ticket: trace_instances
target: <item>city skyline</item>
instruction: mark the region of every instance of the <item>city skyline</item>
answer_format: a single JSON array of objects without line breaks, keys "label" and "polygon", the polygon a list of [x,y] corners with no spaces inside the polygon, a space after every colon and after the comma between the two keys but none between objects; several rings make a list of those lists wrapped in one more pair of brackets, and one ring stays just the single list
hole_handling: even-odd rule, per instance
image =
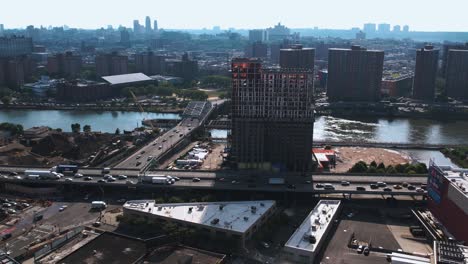
[{"label": "city skyline", "polygon": [[[33,2],[22,0],[4,3],[0,12],[0,24],[4,24],[6,29],[17,28],[24,28],[29,25],[40,26],[54,26],[67,25],[73,28],[94,29],[104,27],[108,25],[131,27],[133,20],[137,19],[143,22],[146,16],[159,20],[162,28],[173,29],[193,29],[212,28],[219,25],[222,29],[233,28],[241,29],[264,28],[269,27],[280,22],[291,28],[308,28],[349,29],[353,27],[362,28],[364,23],[388,23],[392,25],[409,25],[412,31],[465,31],[468,27],[468,21],[463,20],[463,10],[462,5],[467,5],[454,0],[448,0],[442,6],[433,1],[425,1],[423,7],[420,1],[409,2],[401,0],[392,1],[392,5],[385,6],[375,5],[371,0],[360,0],[342,3],[338,1],[323,2],[299,0],[290,5],[268,6],[269,11],[260,16],[257,11],[263,9],[270,3],[266,1],[250,2],[246,0],[238,0],[236,4],[228,7],[213,0],[203,0],[195,2],[188,2],[179,0],[167,2],[141,0],[132,3],[130,7],[122,1],[97,1],[83,0],[79,4],[63,6],[59,0],[47,0],[40,2]],[[309,8],[297,8],[301,6],[317,7],[318,3],[321,11],[312,13]],[[21,15],[11,11],[23,8]],[[54,10],[54,16],[49,15],[50,10]],[[242,14],[245,19],[240,19],[238,14]],[[331,9],[335,12],[324,12]],[[457,5],[461,8],[451,8]],[[68,11],[73,7],[73,12]]]}]

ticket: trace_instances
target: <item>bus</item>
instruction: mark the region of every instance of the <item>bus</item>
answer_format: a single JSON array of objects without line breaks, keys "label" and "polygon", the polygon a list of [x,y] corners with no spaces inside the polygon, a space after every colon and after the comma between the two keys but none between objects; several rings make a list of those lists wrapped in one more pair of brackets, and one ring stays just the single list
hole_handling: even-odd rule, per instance
[{"label": "bus", "polygon": [[67,173],[77,173],[78,171],[78,166],[76,165],[58,165],[55,172],[64,174]]}]

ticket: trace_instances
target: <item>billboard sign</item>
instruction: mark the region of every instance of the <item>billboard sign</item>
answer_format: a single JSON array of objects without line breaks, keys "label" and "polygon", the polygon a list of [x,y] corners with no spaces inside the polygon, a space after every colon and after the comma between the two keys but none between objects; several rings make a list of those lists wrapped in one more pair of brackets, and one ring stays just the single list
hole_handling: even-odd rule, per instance
[{"label": "billboard sign", "polygon": [[441,196],[444,183],[444,175],[441,169],[438,167],[433,163],[431,163],[429,169],[428,184],[427,189],[428,187],[428,197],[436,203],[439,204],[441,200]]}]

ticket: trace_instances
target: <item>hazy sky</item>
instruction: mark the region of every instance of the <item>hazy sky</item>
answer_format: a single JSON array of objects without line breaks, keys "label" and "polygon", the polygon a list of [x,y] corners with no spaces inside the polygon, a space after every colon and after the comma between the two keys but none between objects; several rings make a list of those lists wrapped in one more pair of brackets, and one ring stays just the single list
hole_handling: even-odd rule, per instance
[{"label": "hazy sky", "polygon": [[442,31],[468,31],[468,0],[393,0],[389,1],[375,0],[259,0],[104,0],[0,0],[0,24],[5,24],[6,28],[26,27],[28,25],[60,26],[65,24],[71,27],[90,28],[98,28],[110,25],[116,26],[121,25],[131,27],[133,19],[140,19],[140,24],[144,24],[145,15],[149,15],[153,19],[157,19],[161,28],[210,28],[219,24],[223,29],[228,27],[243,28],[265,28],[280,22],[291,28],[311,28],[317,26],[321,28],[339,28],[348,29],[352,27],[361,27],[366,22],[398,24],[403,25],[408,24],[411,30]]}]

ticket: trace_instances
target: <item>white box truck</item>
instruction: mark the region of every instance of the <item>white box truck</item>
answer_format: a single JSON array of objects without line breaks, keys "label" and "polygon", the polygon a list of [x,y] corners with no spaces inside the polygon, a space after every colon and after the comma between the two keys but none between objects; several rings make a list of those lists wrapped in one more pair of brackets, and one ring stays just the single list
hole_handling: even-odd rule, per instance
[{"label": "white box truck", "polygon": [[39,176],[40,179],[60,179],[60,175],[57,174],[48,170],[26,170],[25,169],[24,174],[26,178],[30,175],[35,175]]},{"label": "white box truck", "polygon": [[165,177],[166,179],[166,175],[154,174],[146,174],[148,175],[144,175],[140,176],[140,181],[144,183],[152,183],[153,181],[153,177]]},{"label": "white box truck", "polygon": [[107,206],[107,204],[103,201],[92,201],[91,205],[91,209],[101,210],[106,208]]},{"label": "white box truck", "polygon": [[28,180],[38,180],[41,178],[39,177],[41,176],[37,175],[30,174],[24,177]]}]

